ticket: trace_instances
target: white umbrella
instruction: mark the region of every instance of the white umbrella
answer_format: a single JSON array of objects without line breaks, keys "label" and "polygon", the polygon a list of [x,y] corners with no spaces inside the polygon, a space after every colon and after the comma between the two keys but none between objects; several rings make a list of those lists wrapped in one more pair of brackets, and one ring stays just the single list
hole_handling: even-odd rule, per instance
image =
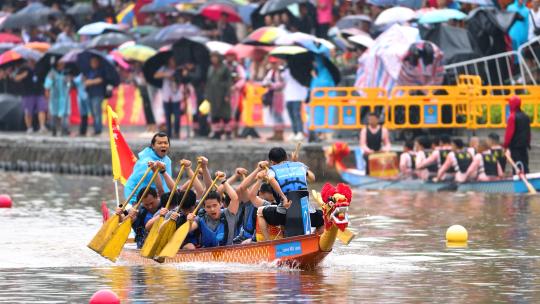
[{"label": "white umbrella", "polygon": [[120,30],[120,27],[117,25],[104,22],[94,22],[96,23],[87,24],[83,26],[79,29],[77,33],[80,35],[98,35],[102,34],[105,30]]},{"label": "white umbrella", "polygon": [[363,46],[367,48],[370,48],[375,42],[371,37],[365,34],[361,34],[353,36],[352,36],[348,38],[348,40],[356,44],[362,45]]},{"label": "white umbrella", "polygon": [[211,51],[209,52],[216,52],[220,54],[221,55],[225,55],[231,48],[232,50],[233,45],[231,45],[231,44],[219,41],[210,41],[206,42],[206,44],[207,48]]},{"label": "white umbrella", "polygon": [[275,42],[276,45],[294,45],[301,41],[313,41],[322,45],[326,47],[331,50],[335,49],[335,45],[331,42],[327,40],[320,38],[316,37],[312,35],[300,32],[296,32],[294,33],[290,33],[280,36]]},{"label": "white umbrella", "polygon": [[377,18],[374,23],[376,25],[380,25],[396,23],[401,23],[409,21],[415,18],[416,12],[410,8],[402,7],[393,7],[383,11]]}]

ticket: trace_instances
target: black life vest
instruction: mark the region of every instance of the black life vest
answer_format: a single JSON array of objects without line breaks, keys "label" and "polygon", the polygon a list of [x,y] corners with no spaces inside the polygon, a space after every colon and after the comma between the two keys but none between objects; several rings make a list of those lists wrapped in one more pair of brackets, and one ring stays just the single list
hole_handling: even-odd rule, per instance
[{"label": "black life vest", "polygon": [[[439,167],[437,163],[433,163],[426,167],[426,169],[431,173],[435,173],[435,175],[438,171],[438,167]],[[434,152],[432,151],[427,151],[429,152],[425,152],[427,157],[429,158],[429,156]]]},{"label": "black life vest", "polygon": [[465,173],[472,162],[472,157],[469,152],[464,151],[460,151],[462,152],[454,152],[456,158],[457,164],[454,168],[455,172],[458,172]]},{"label": "black life vest", "polygon": [[482,155],[483,161],[483,165],[480,169],[480,173],[484,173],[488,176],[498,176],[497,163],[497,159],[494,155],[490,154],[484,154]]},{"label": "black life vest", "polygon": [[411,152],[406,152],[409,156],[411,160],[411,164],[410,169],[415,170],[416,168],[416,154],[415,154]]},{"label": "black life vest", "polygon": [[504,150],[501,148],[497,148],[495,149],[491,149],[491,155],[496,158],[496,159],[500,165],[503,172],[505,171],[506,163],[507,162],[506,158],[504,154]]},{"label": "black life vest", "polygon": [[[443,165],[446,160],[451,151],[453,150],[449,149],[440,149],[439,152],[439,159],[438,168],[439,168]],[[454,173],[456,172],[455,168],[450,167],[447,171],[447,173]]]},{"label": "black life vest", "polygon": [[382,146],[382,127],[379,127],[378,131],[375,133],[371,133],[369,127],[366,127],[366,135],[367,133],[366,139],[368,148],[376,152],[381,150]]},{"label": "black life vest", "polygon": [[529,140],[531,132],[530,123],[530,119],[528,115],[521,111],[517,111],[515,114],[515,130],[509,146],[510,148],[523,149],[529,147]]}]

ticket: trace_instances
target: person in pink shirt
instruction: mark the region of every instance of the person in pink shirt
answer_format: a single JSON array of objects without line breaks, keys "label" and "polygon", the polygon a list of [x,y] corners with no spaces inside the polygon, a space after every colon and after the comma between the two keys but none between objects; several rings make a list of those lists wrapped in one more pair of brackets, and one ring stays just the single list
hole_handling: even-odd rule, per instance
[{"label": "person in pink shirt", "polygon": [[464,176],[465,180],[471,179],[475,179],[475,177],[477,181],[493,181],[498,180],[502,178],[504,174],[500,165],[497,160],[496,156],[492,154],[490,148],[488,144],[485,140],[480,140],[478,146],[477,153],[474,157],[472,162]]},{"label": "person in pink shirt", "polygon": [[317,29],[317,36],[324,39],[328,38],[327,34],[332,22],[332,16],[333,0],[317,0],[317,24],[318,22]]}]

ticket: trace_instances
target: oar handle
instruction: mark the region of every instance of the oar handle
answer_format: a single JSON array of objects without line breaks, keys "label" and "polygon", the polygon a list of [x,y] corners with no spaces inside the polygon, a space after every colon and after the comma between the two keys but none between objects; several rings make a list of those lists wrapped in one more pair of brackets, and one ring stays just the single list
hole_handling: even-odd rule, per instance
[{"label": "oar handle", "polygon": [[200,168],[202,164],[202,160],[198,160],[197,166],[191,179],[187,187],[184,192],[184,194],[177,208],[177,212],[178,210],[179,212],[188,196],[188,193],[191,189],[195,179],[197,178],[197,174],[196,173]]},{"label": "oar handle", "polygon": [[176,191],[176,189],[180,181],[182,176],[185,169],[185,165],[183,164],[182,163],[180,170],[176,179],[174,185],[173,189],[170,190],[170,194],[165,207],[167,209],[169,209],[170,204],[172,201],[173,196],[174,192],[172,191]]},{"label": "oar handle", "polygon": [[220,175],[215,177],[210,186],[207,190],[203,196],[200,200],[198,205],[196,207],[192,213],[192,214],[196,215],[198,211],[204,202],[209,193],[210,193],[215,185],[219,179],[223,177],[223,176]]},{"label": "oar handle", "polygon": [[295,149],[292,155],[293,161],[298,161],[300,150],[302,144],[303,143],[299,141],[297,144]]},{"label": "oar handle", "polygon": [[151,167],[148,167],[142,177],[136,185],[132,191],[129,196],[121,206],[122,210],[125,210],[126,207],[131,200],[134,195],[137,191],[140,186],[147,176],[150,171],[151,171]]},{"label": "oar handle", "polygon": [[134,210],[138,210],[139,207],[142,202],[142,201],[148,192],[155,179],[159,173],[159,172],[157,169],[153,174],[150,181],[146,187],[138,202],[133,206]]}]

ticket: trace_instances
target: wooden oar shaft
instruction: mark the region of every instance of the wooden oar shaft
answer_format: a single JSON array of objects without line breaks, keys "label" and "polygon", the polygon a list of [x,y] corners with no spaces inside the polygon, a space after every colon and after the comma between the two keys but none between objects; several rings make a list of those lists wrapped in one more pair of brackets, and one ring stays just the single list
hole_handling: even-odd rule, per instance
[{"label": "wooden oar shaft", "polygon": [[530,183],[527,179],[525,173],[526,172],[521,172],[521,170],[519,169],[509,153],[507,152],[505,155],[508,161],[514,169],[527,188],[530,194],[536,194],[537,192],[535,188]]},{"label": "wooden oar shaft", "polygon": [[197,175],[196,173],[200,168],[203,162],[199,161],[193,175],[187,187],[184,192],[184,194],[177,208],[177,211],[180,211],[184,203],[188,196],[188,193],[191,189],[193,185],[194,181],[197,177]]},{"label": "wooden oar shaft", "polygon": [[156,170],[153,174],[150,181],[146,187],[138,202],[133,206],[134,210],[138,210],[139,207],[142,202],[142,201],[147,194],[149,190],[155,179],[159,173],[160,172]]},{"label": "wooden oar shaft", "polygon": [[204,202],[209,193],[210,193],[220,177],[221,176],[216,176],[212,182],[212,183],[203,196],[200,200],[198,205],[196,207],[192,213],[196,215],[198,211]]},{"label": "wooden oar shaft", "polygon": [[147,176],[150,171],[151,171],[151,167],[148,167],[142,177],[136,185],[132,191],[129,196],[121,206],[122,210],[125,210],[126,207],[131,200],[134,195],[137,191],[140,186]]},{"label": "wooden oar shaft", "polygon": [[174,192],[172,191],[176,191],[176,189],[180,181],[182,176],[185,169],[185,165],[181,165],[180,171],[175,181],[173,189],[170,189],[170,194],[165,207],[167,209],[169,209],[170,204],[172,201],[173,196]]}]

